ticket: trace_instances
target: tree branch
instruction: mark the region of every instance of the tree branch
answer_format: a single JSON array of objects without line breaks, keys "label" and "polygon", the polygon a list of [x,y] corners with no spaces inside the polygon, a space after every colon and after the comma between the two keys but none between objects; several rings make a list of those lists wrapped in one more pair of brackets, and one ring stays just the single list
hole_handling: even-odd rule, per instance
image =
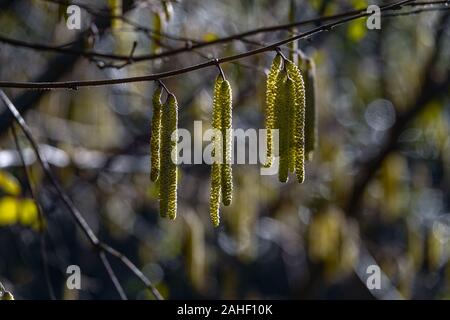
[{"label": "tree branch", "polygon": [[46,249],[45,228],[45,219],[41,205],[36,194],[32,185],[31,175],[28,167],[26,164],[25,159],[17,134],[16,130],[14,125],[11,126],[11,131],[19,156],[24,172],[25,176],[26,186],[31,195],[34,200],[38,212],[40,247],[41,253],[45,279],[50,298],[50,299],[54,300],[56,299],[51,281],[50,274],[48,266],[48,257]]},{"label": "tree branch", "polygon": [[[117,251],[99,240],[82,215],[59,183],[50,166],[40,153],[38,145],[32,134],[30,129],[17,109],[3,91],[4,90],[0,90],[0,97],[11,113],[27,139],[30,143],[43,170],[45,175],[50,182],[78,225],[94,247],[99,251],[99,255],[107,270],[109,275],[113,274],[112,268],[105,261],[102,257],[101,253],[107,252],[119,258],[119,260],[143,282],[147,288],[151,290],[156,299],[160,300],[163,299],[161,295],[151,282],[132,262]],[[111,278],[115,286],[118,282],[115,275]],[[120,289],[116,286],[120,295],[122,296]]]},{"label": "tree branch", "polygon": [[[51,59],[48,63],[48,67],[37,77],[36,81],[40,82],[43,81],[56,81],[71,70],[78,60],[80,56],[78,55],[71,55],[61,54]],[[35,90],[33,91],[27,91],[14,99],[14,105],[17,105],[21,114],[31,109],[36,102],[40,99],[43,94],[42,91]],[[14,118],[8,110],[2,110],[0,113],[0,134],[3,134],[9,127]],[[84,34],[80,34],[71,45],[68,49],[75,51],[82,51],[84,40]],[[98,17],[94,22],[100,29],[110,27],[110,20],[101,19],[101,17]],[[128,6],[124,8],[124,12],[131,8]],[[7,5],[11,5],[13,3],[7,1]]]},{"label": "tree branch", "polygon": [[[238,60],[269,51],[274,50],[280,46],[291,42],[309,37],[326,31],[330,31],[337,26],[370,15],[366,12],[362,12],[354,16],[349,17],[327,24],[314,28],[308,31],[280,41],[274,43],[264,47],[238,54],[213,60],[203,63],[179,69],[150,75],[111,79],[79,81],[51,82],[16,82],[0,81],[0,87],[36,89],[50,89],[63,88],[76,90],[80,87],[86,87],[128,83],[148,81],[152,81],[187,73],[197,70],[223,63],[230,62]],[[400,7],[405,4],[410,3],[415,0],[403,0],[395,3],[381,7],[380,10],[384,11]]]},{"label": "tree branch", "polygon": [[[162,33],[157,35],[170,39],[187,42],[185,46],[155,54],[151,54],[137,55],[133,57],[133,62],[153,60],[172,56],[202,48],[231,42],[236,40],[240,41],[247,42],[245,38],[251,36],[262,33],[267,33],[284,30],[289,30],[296,27],[312,24],[320,24],[328,21],[357,15],[366,12],[367,8],[363,8],[338,14],[284,24],[259,28],[236,34],[206,42],[198,41],[192,39],[180,38]],[[60,46],[54,46],[28,42],[20,40],[0,36],[0,41],[12,45],[43,51],[50,51],[74,55],[78,55],[90,58],[100,58],[124,61],[129,61],[129,56],[109,53],[103,53],[95,51],[87,51],[64,48]],[[394,6],[389,5],[389,10],[397,10],[404,6],[426,6],[450,3],[450,1],[434,1],[398,4]],[[131,22],[123,16],[115,17],[108,15],[102,14],[101,17],[116,18],[120,18],[130,24]],[[61,3],[56,0],[45,0],[52,2]],[[144,27],[136,26],[137,30],[141,30]],[[84,10],[88,10],[88,6],[83,6]]]}]

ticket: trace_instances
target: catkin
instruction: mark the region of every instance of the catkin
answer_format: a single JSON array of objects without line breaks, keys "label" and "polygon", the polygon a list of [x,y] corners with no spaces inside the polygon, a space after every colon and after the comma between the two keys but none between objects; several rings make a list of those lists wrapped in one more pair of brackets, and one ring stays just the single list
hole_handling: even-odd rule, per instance
[{"label": "catkin", "polygon": [[233,184],[232,177],[231,155],[232,141],[232,92],[230,84],[227,80],[224,80],[221,85],[220,98],[222,120],[221,124],[221,128],[223,143],[223,162],[221,166],[222,186],[222,201],[225,206],[230,206],[232,199]]},{"label": "catkin", "polygon": [[289,140],[290,132],[287,124],[289,123],[291,116],[290,111],[290,107],[288,103],[288,80],[286,72],[284,70],[278,74],[276,81],[275,117],[275,128],[279,130],[279,172],[278,176],[280,182],[287,182],[288,178],[290,154],[289,145]]},{"label": "catkin", "polygon": [[214,227],[219,226],[220,220],[220,213],[219,213],[221,197],[221,169],[219,163],[212,163],[211,179],[210,208],[210,214],[212,223]]},{"label": "catkin", "polygon": [[304,180],[305,142],[305,86],[302,75],[298,67],[291,61],[278,54],[273,63],[267,79],[266,98],[266,129],[268,130],[267,147],[267,158],[265,166],[271,166],[273,158],[273,145],[271,130],[276,128],[279,132],[279,170],[278,174],[280,182],[288,182],[289,172],[295,172],[297,179],[301,184]]},{"label": "catkin", "polygon": [[305,138],[304,134],[305,128],[305,88],[302,75],[299,69],[295,64],[288,60],[287,59],[286,66],[288,76],[293,82],[295,88],[294,111],[292,115],[294,123],[293,127],[292,136],[295,146],[294,150],[295,158],[295,172],[299,183],[303,183],[304,179],[305,144]]},{"label": "catkin", "polygon": [[294,81],[289,77],[287,77],[286,84],[286,90],[287,94],[286,99],[287,108],[289,115],[286,120],[286,127],[288,131],[287,138],[288,136],[288,143],[289,171],[293,173],[295,172],[297,151],[297,144],[295,132],[296,128],[296,117],[295,115],[297,111],[296,104],[297,99]]},{"label": "catkin", "polygon": [[160,213],[162,217],[167,217],[173,220],[176,218],[177,206],[177,154],[178,154],[177,145],[178,107],[176,97],[170,93],[166,103],[162,108],[161,125],[161,161],[160,184]]},{"label": "catkin", "polygon": [[308,159],[308,160],[312,160],[313,152],[317,147],[318,127],[318,121],[316,104],[315,89],[315,65],[313,60],[309,59],[306,62],[306,67],[304,71],[305,95],[306,110],[305,119],[305,153]]},{"label": "catkin", "polygon": [[[221,141],[217,141],[218,136],[213,136],[213,149],[212,153],[213,161],[211,171],[210,207],[210,214],[212,223],[216,228],[220,222],[220,216],[219,212],[221,199],[222,186],[221,161],[218,161],[215,157],[217,152],[221,152],[222,146]],[[213,107],[212,128],[217,132],[221,132],[222,122],[222,102],[221,95],[223,79],[219,74],[215,81],[213,101]]]},{"label": "catkin", "polygon": [[152,181],[157,181],[159,176],[160,164],[160,145],[161,123],[161,107],[162,109],[161,99],[162,87],[158,86],[153,95],[152,101],[153,103],[153,113],[151,125],[151,138],[150,142],[151,152],[151,172],[150,176]]},{"label": "catkin", "polygon": [[282,63],[282,59],[281,55],[277,54],[273,61],[269,72],[267,77],[266,88],[266,97],[265,124],[267,132],[266,159],[265,167],[271,167],[273,160],[273,138],[272,131],[275,127],[275,104],[277,85],[277,77],[280,71],[280,68]]}]

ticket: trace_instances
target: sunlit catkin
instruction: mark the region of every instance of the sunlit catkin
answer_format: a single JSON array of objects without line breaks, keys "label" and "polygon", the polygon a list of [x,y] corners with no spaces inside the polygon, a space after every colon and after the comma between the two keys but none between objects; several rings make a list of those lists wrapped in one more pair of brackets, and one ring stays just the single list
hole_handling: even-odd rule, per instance
[{"label": "sunlit catkin", "polygon": [[295,88],[295,103],[294,103],[292,115],[294,123],[292,132],[295,145],[295,172],[299,183],[304,182],[304,172],[305,150],[305,139],[304,135],[305,127],[305,89],[302,75],[299,69],[295,64],[288,60],[285,62],[288,76],[293,81]]},{"label": "sunlit catkin", "polygon": [[177,147],[178,107],[176,97],[170,93],[166,103],[162,108],[161,123],[161,160],[160,183],[160,213],[162,217],[167,217],[172,220],[176,218],[177,206],[177,156],[178,152]]},{"label": "sunlit catkin", "polygon": [[[219,151],[222,155],[222,145],[221,140],[216,134],[213,138],[213,153],[212,151],[213,162],[211,168],[211,177],[210,200],[210,214],[212,223],[216,228],[220,222],[220,216],[221,188],[222,188],[221,161],[217,154]],[[212,127],[216,133],[221,133],[222,121],[222,103],[221,95],[223,79],[219,74],[215,81],[213,101],[213,106]]]},{"label": "sunlit catkin", "polygon": [[225,206],[230,206],[232,199],[233,184],[232,175],[231,157],[232,141],[232,90],[230,84],[227,80],[223,80],[221,86],[220,97],[222,121],[221,122],[221,129],[223,142],[222,146],[223,154],[223,162],[221,166],[222,167],[221,171],[222,201]]},{"label": "sunlit catkin", "polygon": [[305,65],[305,69],[303,72],[304,76],[305,90],[305,101],[306,105],[305,122],[305,153],[308,160],[312,160],[313,153],[317,146],[318,130],[318,119],[317,114],[315,84],[316,73],[314,61],[310,59],[307,59]]},{"label": "sunlit catkin", "polygon": [[297,110],[296,103],[297,103],[296,90],[294,82],[290,77],[287,77],[286,84],[286,103],[289,116],[286,117],[286,122],[285,126],[288,133],[286,134],[288,141],[288,154],[289,172],[295,173],[297,150],[297,144],[295,132],[296,128],[296,119],[295,115]]},{"label": "sunlit catkin", "polygon": [[210,203],[210,214],[212,223],[215,227],[219,226],[220,220],[220,214],[219,209],[220,211],[221,191],[221,169],[219,163],[213,163],[211,173],[211,180]]},{"label": "sunlit catkin", "polygon": [[152,101],[153,105],[153,113],[151,125],[151,138],[150,142],[151,152],[151,172],[150,176],[152,181],[156,181],[159,177],[160,165],[160,145],[161,123],[161,107],[162,109],[161,99],[162,87],[158,86],[153,95]]},{"label": "sunlit catkin", "polygon": [[288,80],[286,72],[284,70],[277,75],[276,84],[275,115],[275,129],[279,129],[279,172],[278,176],[280,182],[287,182],[288,178],[290,154],[289,143],[291,133],[289,129],[288,125],[292,116],[290,113],[290,107],[288,103]]},{"label": "sunlit catkin", "polygon": [[267,132],[267,147],[266,160],[265,167],[271,167],[273,160],[273,136],[271,130],[275,129],[275,101],[276,97],[277,77],[280,71],[280,68],[282,63],[282,59],[281,55],[277,54],[273,61],[269,72],[267,77],[266,88],[266,97],[265,124]]}]

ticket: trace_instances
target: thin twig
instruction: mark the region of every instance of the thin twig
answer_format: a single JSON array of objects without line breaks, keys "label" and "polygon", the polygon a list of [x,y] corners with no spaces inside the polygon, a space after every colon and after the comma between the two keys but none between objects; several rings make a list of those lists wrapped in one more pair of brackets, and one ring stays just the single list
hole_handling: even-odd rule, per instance
[{"label": "thin twig", "polygon": [[25,160],[22,148],[21,149],[20,144],[14,124],[11,126],[11,130],[14,142],[15,143],[24,172],[25,176],[25,183],[27,188],[31,195],[34,200],[37,209],[38,215],[40,245],[44,275],[47,287],[49,293],[50,299],[54,300],[56,299],[51,281],[48,262],[48,257],[46,249],[45,228],[45,218],[43,212],[42,207],[40,203],[32,185],[31,175],[28,167]]},{"label": "thin twig", "polygon": [[[175,55],[193,50],[215,45],[228,43],[236,40],[244,42],[248,42],[247,37],[262,33],[266,33],[284,30],[289,30],[295,27],[312,24],[316,25],[328,21],[346,17],[358,15],[365,12],[367,8],[363,8],[338,14],[299,21],[291,23],[259,28],[221,38],[210,41],[200,42],[190,39],[182,39],[186,42],[185,46],[155,54],[136,55],[133,59],[134,62],[144,61],[158,59]],[[87,51],[64,48],[60,46],[54,46],[28,42],[20,40],[0,36],[0,42],[31,49],[45,51],[51,51],[75,55],[80,55],[86,57],[110,59],[117,60],[128,61],[129,57],[125,55],[121,55],[106,53],[102,53],[94,51]],[[398,4],[390,8],[392,10],[398,10],[398,6],[426,6],[438,4],[448,4],[450,1],[434,1],[415,3]],[[168,38],[168,35],[159,34]]]},{"label": "thin twig", "polygon": [[152,292],[156,299],[161,300],[163,300],[163,298],[159,292],[154,286],[151,282],[129,259],[129,258],[124,255],[115,249],[108,245],[103,243],[100,243],[100,247],[107,252],[113,256],[114,256],[120,260],[126,266],[143,282],[148,289]]},{"label": "thin twig", "polygon": [[212,60],[216,63],[216,67],[217,67],[221,77],[222,77],[223,80],[226,80],[223,70],[221,67],[219,62],[218,59],[214,59]]},{"label": "thin twig", "polygon": [[[53,186],[61,199],[66,206],[78,225],[94,247],[99,250],[99,253],[104,252],[108,252],[114,256],[118,257],[128,269],[136,275],[154,295],[157,300],[163,299],[161,295],[148,278],[127,258],[121,258],[120,256],[125,257],[117,251],[106,244],[100,241],[70,198],[59,183],[50,166],[40,153],[38,145],[32,134],[30,129],[23,118],[20,114],[17,109],[4,92],[0,89],[0,97],[13,116],[15,121],[20,127],[35,153],[38,160],[43,169],[45,175]],[[108,272],[113,271],[110,267]],[[112,279],[113,283],[115,281],[113,277]],[[115,254],[110,253],[115,251]]]},{"label": "thin twig", "polygon": [[[108,8],[104,10],[100,9],[95,9],[85,4],[71,1],[71,5],[76,5],[84,10],[93,16],[104,18],[107,18],[111,20],[117,19],[122,21],[126,24],[130,25],[136,30],[144,33],[153,40],[157,37],[163,37],[171,40],[183,42],[190,42],[194,41],[194,40],[174,35],[159,31],[143,26],[136,22],[128,18],[123,14],[118,15],[110,13],[110,9]],[[61,5],[66,5],[65,0],[41,0],[43,1]]]},{"label": "thin twig", "polygon": [[104,252],[105,251],[99,251],[99,256],[101,260],[107,271],[107,272],[113,283],[122,300],[127,300],[127,297],[121,285],[106,256]]}]

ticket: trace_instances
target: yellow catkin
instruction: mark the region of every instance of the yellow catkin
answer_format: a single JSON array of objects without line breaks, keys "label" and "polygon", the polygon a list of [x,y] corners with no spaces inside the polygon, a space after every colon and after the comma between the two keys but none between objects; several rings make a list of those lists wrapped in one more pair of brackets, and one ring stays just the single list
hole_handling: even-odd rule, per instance
[{"label": "yellow catkin", "polygon": [[[211,177],[210,200],[210,214],[212,223],[216,228],[220,222],[220,213],[219,213],[221,198],[221,186],[222,182],[221,167],[220,161],[216,161],[215,156],[217,151],[222,148],[220,141],[217,141],[215,136],[213,139],[213,146],[214,146],[212,154],[213,158],[213,163],[211,169]],[[212,128],[220,132],[222,125],[222,105],[221,92],[222,88],[223,78],[219,75],[215,81],[213,103],[213,111]]]},{"label": "yellow catkin", "polygon": [[290,153],[289,150],[289,139],[290,133],[288,125],[291,118],[290,109],[288,102],[288,80],[286,72],[284,70],[278,74],[276,82],[277,83],[275,105],[275,129],[279,129],[279,171],[278,176],[280,182],[287,182],[288,178]]},{"label": "yellow catkin", "polygon": [[305,69],[303,73],[304,75],[306,108],[305,121],[305,152],[308,160],[312,160],[313,152],[317,148],[318,126],[318,122],[316,102],[315,81],[315,65],[313,60],[310,59],[306,60],[306,65]]},{"label": "yellow catkin", "polygon": [[233,183],[232,178],[231,153],[232,145],[232,92],[230,84],[227,80],[224,80],[221,86],[220,99],[222,119],[221,124],[221,128],[223,143],[223,162],[221,166],[222,186],[222,201],[225,206],[229,206],[231,204],[232,200]]},{"label": "yellow catkin", "polygon": [[122,15],[123,11],[123,7],[122,0],[108,0],[108,5],[110,9],[111,15],[111,16],[115,18],[111,18],[111,26],[113,30],[118,30],[122,28],[122,19],[118,18]]},{"label": "yellow catkin", "polygon": [[178,154],[177,147],[178,108],[177,101],[174,95],[170,94],[165,105],[162,107],[161,126],[161,161],[160,184],[160,213],[162,217],[167,217],[173,220],[176,218],[177,206],[177,155]]},{"label": "yellow catkin", "polygon": [[151,172],[150,176],[152,181],[157,181],[159,176],[160,164],[160,145],[161,123],[161,107],[162,109],[161,98],[162,88],[160,85],[155,91],[152,98],[153,106],[153,113],[151,125],[151,138],[150,142],[151,152]]},{"label": "yellow catkin", "polygon": [[266,88],[266,97],[265,124],[267,132],[267,146],[266,160],[265,167],[271,167],[273,160],[273,138],[271,130],[275,129],[274,128],[275,122],[275,114],[274,107],[276,95],[276,80],[279,73],[282,62],[282,58],[281,55],[277,54],[273,61],[269,72],[267,77]]},{"label": "yellow catkin", "polygon": [[294,119],[294,127],[292,131],[292,137],[295,142],[295,172],[299,183],[303,183],[304,179],[305,145],[305,139],[304,135],[305,127],[305,90],[303,77],[298,67],[290,61],[286,61],[286,65],[288,76],[293,81],[295,88],[295,100],[294,111],[292,115]]},{"label": "yellow catkin", "polygon": [[212,163],[211,180],[210,203],[210,214],[212,223],[214,227],[219,226],[220,222],[220,213],[219,213],[221,197],[221,169],[219,163]]},{"label": "yellow catkin", "polygon": [[296,147],[296,139],[294,131],[296,130],[296,123],[295,119],[296,107],[296,93],[294,81],[291,78],[287,77],[286,84],[286,91],[287,95],[286,99],[287,109],[289,114],[286,125],[288,132],[287,136],[288,138],[288,145],[289,151],[288,149],[289,163],[289,171],[293,173],[295,172],[296,156],[297,156]]}]

